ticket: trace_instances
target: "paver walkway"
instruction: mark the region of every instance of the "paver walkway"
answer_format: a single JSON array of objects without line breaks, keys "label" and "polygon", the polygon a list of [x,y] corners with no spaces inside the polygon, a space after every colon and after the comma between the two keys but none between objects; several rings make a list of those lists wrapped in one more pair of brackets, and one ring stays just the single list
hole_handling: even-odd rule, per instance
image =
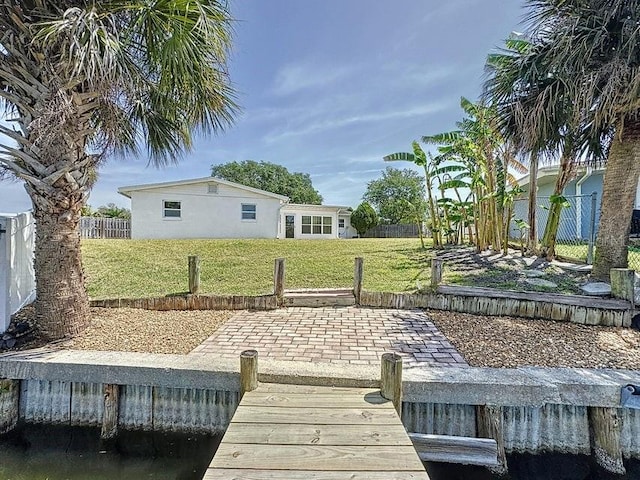
[{"label": "paver walkway", "polygon": [[401,355],[406,366],[416,365],[433,366],[468,366],[464,359],[421,310],[376,309],[353,307],[315,308],[293,307],[273,311],[251,312],[244,311],[236,314],[230,319],[214,334],[193,350],[190,354],[215,354],[229,358],[236,358],[245,349],[257,349],[262,357],[284,360],[360,364],[380,364],[382,353],[395,352]]}]

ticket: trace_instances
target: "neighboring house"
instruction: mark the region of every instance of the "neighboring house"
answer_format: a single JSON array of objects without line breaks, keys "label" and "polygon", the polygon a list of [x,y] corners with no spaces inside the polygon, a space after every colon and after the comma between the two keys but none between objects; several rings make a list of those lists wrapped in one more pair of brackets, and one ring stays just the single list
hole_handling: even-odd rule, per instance
[{"label": "neighboring house", "polygon": [[[558,233],[558,239],[563,240],[578,239],[587,240],[591,231],[592,220],[594,221],[593,234],[595,235],[599,222],[603,183],[605,168],[600,166],[596,168],[579,166],[573,179],[565,188],[563,194],[567,199],[571,206],[562,210],[561,227]],[[541,166],[538,172],[538,186],[537,193],[539,209],[537,214],[538,234],[542,238],[548,215],[549,197],[553,194],[555,183],[559,170],[559,165]],[[517,201],[514,210],[514,218],[527,219],[527,203],[526,199],[529,189],[529,174],[517,180],[524,191],[522,196],[523,200]],[[633,209],[640,209],[640,186],[639,184]],[[592,197],[595,193],[595,211],[592,207]]]},{"label": "neighboring house", "polygon": [[139,239],[208,238],[287,238],[310,239],[351,238],[357,234],[350,224],[350,211],[348,207],[336,206],[290,204],[288,197],[213,177],[120,187],[117,192],[131,199],[131,238]]}]

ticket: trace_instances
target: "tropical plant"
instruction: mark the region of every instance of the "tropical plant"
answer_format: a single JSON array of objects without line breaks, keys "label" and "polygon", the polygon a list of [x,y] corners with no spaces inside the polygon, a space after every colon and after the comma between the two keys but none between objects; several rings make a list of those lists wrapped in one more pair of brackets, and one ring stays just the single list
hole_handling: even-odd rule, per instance
[{"label": "tropical plant", "polygon": [[309,174],[295,172],[291,174],[286,167],[265,161],[257,162],[250,160],[239,162],[232,162],[212,166],[211,171],[212,176],[244,185],[289,197],[292,203],[305,204],[322,204],[322,196],[314,188]]},{"label": "tropical plant", "polygon": [[[539,250],[537,246],[536,206],[537,168],[539,160],[555,160],[559,157],[559,171],[552,195],[553,199],[561,197],[565,187],[575,176],[576,166],[579,161],[596,161],[602,159],[604,152],[601,138],[591,136],[592,132],[582,116],[575,113],[568,95],[564,95],[565,84],[562,78],[548,72],[557,68],[545,65],[546,59],[538,55],[534,44],[520,35],[507,39],[505,48],[488,56],[487,67],[490,74],[485,86],[485,95],[495,106],[498,125],[503,135],[511,141],[522,153],[529,154],[531,161],[529,180],[529,249],[549,259],[555,257],[555,245],[561,212],[566,202],[552,202]],[[547,111],[545,115],[539,116],[540,110]],[[548,102],[553,102],[553,107],[548,106]]]},{"label": "tropical plant", "polygon": [[378,216],[374,208],[367,202],[363,201],[351,214],[350,221],[351,225],[355,228],[359,236],[364,235],[369,230],[377,225],[379,221]]},{"label": "tropical plant", "polygon": [[589,145],[597,140],[608,149],[607,161],[603,187],[602,208],[596,244],[596,255],[592,274],[595,278],[606,279],[612,267],[627,267],[627,252],[632,211],[640,172],[640,103],[638,93],[640,86],[640,0],[527,0],[528,39],[533,44],[526,56],[530,61],[519,64],[514,81],[534,75],[538,79],[548,79],[553,86],[544,90],[545,101],[538,101],[535,108],[527,111],[535,125],[558,127],[553,120],[558,109],[590,140]]},{"label": "tropical plant", "polygon": [[515,169],[523,173],[527,169],[516,159],[511,145],[504,140],[495,126],[495,110],[481,103],[474,103],[465,98],[461,98],[461,106],[467,116],[457,124],[458,130],[422,137],[423,142],[437,145],[439,153],[435,160],[439,166],[434,173],[438,176],[452,172],[459,172],[453,179],[458,185],[470,188],[473,207],[472,217],[475,233],[474,239],[478,252],[490,248],[497,250],[505,249],[508,234],[509,222],[505,221],[504,198],[509,188],[515,187],[516,181],[509,169]]},{"label": "tropical plant", "polygon": [[173,162],[192,145],[193,132],[216,133],[230,125],[236,108],[225,65],[231,42],[231,19],[225,3],[217,0],[166,0],[151,2],[143,0],[106,0],[98,2],[82,0],[5,0],[0,3],[0,98],[7,117],[15,128],[0,122],[0,133],[7,139],[0,147],[0,167],[23,181],[32,201],[37,227],[34,265],[36,274],[36,322],[43,335],[50,338],[59,338],[81,331],[89,322],[89,306],[81,260],[78,222],[98,167],[113,151],[130,155],[146,144],[151,164],[158,165]]},{"label": "tropical plant", "polygon": [[409,161],[424,169],[428,211],[428,220],[429,230],[431,233],[434,247],[438,248],[443,245],[442,239],[440,215],[437,205],[437,200],[434,195],[433,191],[437,177],[436,173],[438,166],[433,157],[430,153],[426,153],[415,140],[412,144],[413,153],[401,152],[391,154],[384,157],[383,160],[388,162],[395,161]]}]

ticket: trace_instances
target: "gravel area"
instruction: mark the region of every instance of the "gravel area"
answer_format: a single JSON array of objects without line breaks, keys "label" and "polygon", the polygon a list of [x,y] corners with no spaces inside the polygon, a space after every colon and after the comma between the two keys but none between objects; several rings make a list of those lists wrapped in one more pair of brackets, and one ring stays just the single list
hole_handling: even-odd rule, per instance
[{"label": "gravel area", "polygon": [[84,332],[70,340],[60,343],[61,348],[80,350],[103,350],[175,354],[186,354],[199,345],[229,319],[234,312],[226,311],[154,311],[125,308],[112,309],[104,308],[92,308],[92,322]]},{"label": "gravel area", "polygon": [[632,329],[613,327],[591,326],[545,320],[537,320],[507,317],[493,317],[430,310],[426,313],[432,318],[434,323],[464,357],[471,366],[482,367],[498,367],[511,368],[523,366],[640,369],[640,332]]}]

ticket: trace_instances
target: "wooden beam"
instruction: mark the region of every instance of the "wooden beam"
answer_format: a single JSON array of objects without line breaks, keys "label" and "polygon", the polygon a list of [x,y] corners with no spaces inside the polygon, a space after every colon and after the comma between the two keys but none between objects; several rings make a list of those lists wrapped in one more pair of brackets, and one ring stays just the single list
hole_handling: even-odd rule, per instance
[{"label": "wooden beam", "polygon": [[435,289],[441,283],[442,279],[443,270],[444,264],[444,260],[437,258],[432,258],[431,263],[431,287]]},{"label": "wooden beam", "polygon": [[254,390],[258,387],[258,352],[255,350],[246,350],[240,353],[240,381],[241,383],[240,398],[247,392]]},{"label": "wooden beam", "polygon": [[200,258],[197,256],[188,256],[188,269],[189,289],[189,293],[196,295],[200,293]]},{"label": "wooden beam", "polygon": [[284,305],[285,274],[285,258],[276,258],[274,266],[274,294],[277,298],[278,305],[280,306]]},{"label": "wooden beam", "polygon": [[402,357],[395,353],[386,353],[382,355],[381,372],[381,396],[392,401],[400,419],[402,412]]},{"label": "wooden beam", "polygon": [[421,460],[425,461],[474,465],[493,467],[499,466],[497,448],[497,443],[494,439],[454,436],[413,433],[408,433]]},{"label": "wooden beam", "polygon": [[355,257],[354,274],[354,293],[355,301],[356,305],[360,305],[360,300],[362,291],[363,281],[363,268],[364,259],[361,257]]},{"label": "wooden beam", "polygon": [[15,428],[19,419],[19,406],[20,380],[0,379],[0,435],[7,433]]},{"label": "wooden beam", "polygon": [[621,420],[618,414],[618,408],[602,407],[588,407],[588,413],[591,449],[596,461],[601,467],[607,471],[617,475],[626,475],[626,470],[624,465],[620,441],[621,427]]},{"label": "wooden beam", "polygon": [[497,451],[497,465],[488,468],[494,473],[500,475],[506,475],[508,471],[506,456],[504,445],[503,410],[502,406],[492,405],[478,405],[476,408],[476,415],[477,437],[482,438],[487,438],[495,440]]},{"label": "wooden beam", "polygon": [[631,304],[631,308],[635,308],[635,273],[633,270],[625,268],[614,268],[610,270],[611,291],[612,297],[629,301]]},{"label": "wooden beam", "polygon": [[105,384],[103,387],[104,403],[103,418],[100,438],[102,442],[111,442],[117,437],[118,431],[119,403],[119,386],[114,384]]}]

